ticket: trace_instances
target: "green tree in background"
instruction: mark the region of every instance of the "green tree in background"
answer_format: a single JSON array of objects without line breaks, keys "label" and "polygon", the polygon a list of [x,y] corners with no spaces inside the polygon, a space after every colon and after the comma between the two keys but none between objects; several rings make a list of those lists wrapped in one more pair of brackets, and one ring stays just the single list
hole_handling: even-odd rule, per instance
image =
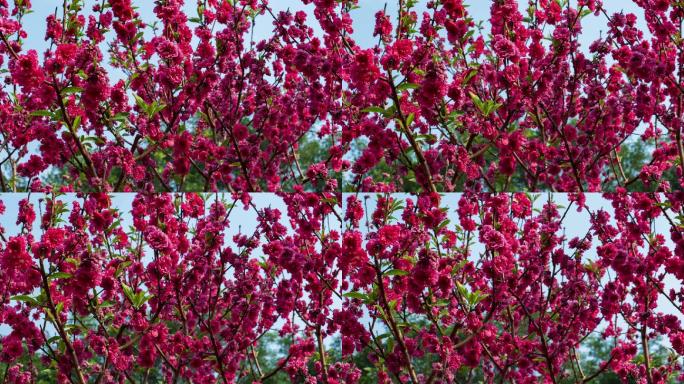
[{"label": "green tree in background", "polygon": [[[291,191],[297,185],[305,181],[304,185],[306,190],[311,191],[321,190],[323,186],[316,181],[306,180],[306,173],[311,165],[326,162],[329,156],[329,151],[332,146],[332,142],[319,140],[315,133],[306,133],[299,141],[299,148],[291,155],[292,161],[284,166],[287,173],[294,174],[296,178],[282,181],[282,191]],[[171,154],[160,150],[153,153],[153,158],[156,165],[156,173],[160,176],[152,180],[145,180],[153,183],[155,191],[190,191],[195,192],[210,191],[210,187],[202,173],[206,172],[202,163],[191,167],[189,173],[182,178],[176,178],[163,182],[161,177],[164,169],[172,158]],[[68,183],[71,178],[63,169],[54,168],[42,181],[46,184],[58,188]],[[114,168],[110,177],[109,184],[116,186],[121,173],[120,168]],[[333,178],[341,185],[343,175],[339,172],[332,172]],[[16,190],[26,190],[28,185],[16,184]],[[217,189],[225,191],[225,186],[219,185]]]},{"label": "green tree in background", "polygon": [[[627,141],[622,145],[619,155],[621,168],[613,158],[608,181],[603,187],[603,191],[614,191],[620,184],[616,181],[621,179],[623,183],[627,183],[626,187],[629,191],[640,192],[652,192],[654,187],[645,185],[639,176],[643,167],[651,162],[651,155],[655,148],[653,140],[646,141],[636,139]],[[525,172],[516,172],[509,180],[502,178],[495,181],[494,185],[498,191],[528,191],[528,183],[523,177]],[[387,164],[383,158],[380,162],[362,177],[369,177],[375,181],[391,182],[394,174],[392,167]],[[422,190],[420,185],[416,183],[413,175],[409,170],[409,175],[403,178],[402,183],[407,188],[401,192],[417,192]],[[353,144],[349,154],[352,159],[358,158],[366,147],[368,143],[357,139]],[[674,167],[664,172],[663,178],[668,181],[673,189],[682,189],[678,182]],[[346,172],[344,183],[344,192],[351,192],[356,190],[353,184],[356,176],[351,172]],[[496,154],[486,152],[483,154],[485,164],[489,164],[496,159]],[[466,179],[462,176],[457,179],[457,190],[463,190]],[[544,186],[538,186],[543,190]]]}]

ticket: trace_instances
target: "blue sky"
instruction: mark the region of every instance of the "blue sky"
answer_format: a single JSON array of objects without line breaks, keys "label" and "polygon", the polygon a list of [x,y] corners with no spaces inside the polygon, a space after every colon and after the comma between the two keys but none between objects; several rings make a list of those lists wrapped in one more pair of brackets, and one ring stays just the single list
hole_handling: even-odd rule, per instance
[{"label": "blue sky", "polygon": [[[354,37],[361,46],[368,47],[374,45],[378,40],[372,36],[375,21],[375,13],[387,6],[387,10],[390,15],[396,15],[398,2],[394,0],[359,0],[360,8],[352,11],[351,15],[353,19]],[[44,40],[45,30],[44,19],[62,5],[62,0],[33,0],[33,13],[25,17],[25,28],[29,34],[25,42],[24,49],[35,49],[41,54],[48,46]],[[270,5],[275,13],[289,9],[293,11],[304,10],[309,16],[309,20],[316,31],[320,31],[313,15],[314,4],[305,5],[299,0],[271,0]],[[583,29],[582,44],[588,45],[606,29],[606,19],[602,16],[596,17],[592,15],[585,19]],[[635,13],[639,16],[641,30],[645,29],[643,22],[643,14],[632,1],[616,0],[604,0],[605,6],[609,13],[622,11]],[[465,0],[470,14],[476,21],[483,21],[488,18],[491,1],[487,0]],[[255,39],[259,40],[268,36],[273,28],[269,14],[258,17],[255,26]],[[149,23],[155,20],[153,0],[133,0],[133,5],[137,6],[143,20]],[[196,15],[196,2],[192,0],[186,0],[184,8],[187,14],[191,17]],[[99,0],[85,0],[85,10],[89,12],[93,5],[99,3]],[[416,9],[419,13],[426,9],[426,0],[419,0]],[[524,11],[527,7],[527,1],[520,0],[520,9]],[[577,0],[571,0],[574,4]]]},{"label": "blue sky", "polygon": [[[244,211],[242,203],[238,203],[231,214],[230,225],[225,231],[228,238],[239,232],[251,234],[256,229],[257,221],[257,215],[253,208]],[[0,223],[5,229],[7,236],[17,234],[20,229],[15,224],[18,212],[18,202],[29,195],[24,193],[0,193],[0,200],[6,205],[6,211],[0,218]],[[132,225],[132,218],[130,214],[131,207],[136,194],[132,193],[112,193],[112,206],[120,211],[122,227],[127,228]],[[280,210],[283,218],[282,224],[290,228],[286,219],[287,209],[282,199],[274,194],[262,193],[252,194],[253,202],[258,209],[269,207]],[[58,198],[70,208],[73,201],[77,201],[82,205],[83,199],[78,197],[73,192]],[[28,198],[37,211],[45,195],[35,193]],[[231,198],[230,194],[223,194],[219,193],[218,197],[230,202]],[[207,207],[215,201],[215,195],[211,194],[207,201]],[[34,235],[40,236],[38,225],[34,225]]]}]

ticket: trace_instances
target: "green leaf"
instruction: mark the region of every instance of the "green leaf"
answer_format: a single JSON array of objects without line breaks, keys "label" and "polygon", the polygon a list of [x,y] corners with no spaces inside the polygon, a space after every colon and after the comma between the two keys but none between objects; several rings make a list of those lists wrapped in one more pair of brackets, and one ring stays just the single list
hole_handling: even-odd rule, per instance
[{"label": "green leaf", "polygon": [[121,222],[121,220],[115,220],[106,230],[105,232],[107,233],[111,233],[114,229],[120,226]]},{"label": "green leaf", "polygon": [[50,337],[47,341],[47,343],[50,344],[57,342],[59,342],[61,340],[61,336],[57,335]]},{"label": "green leaf", "polygon": [[154,117],[156,115],[164,109],[165,109],[166,105],[162,103],[155,101],[152,105],[150,109],[150,114],[149,112],[150,117]]},{"label": "green leaf", "polygon": [[62,95],[67,95],[72,94],[79,93],[83,92],[83,89],[79,87],[71,86],[72,87],[67,87],[63,89],[62,90]]},{"label": "green leaf", "polygon": [[469,293],[466,287],[461,284],[460,282],[456,282],[457,288],[459,292],[461,295],[462,296],[468,298],[466,297],[470,294]]},{"label": "green leaf", "polygon": [[439,299],[432,305],[437,306],[448,306],[450,303],[451,302],[447,299]]},{"label": "green leaf", "polygon": [[63,272],[57,272],[50,274],[48,278],[49,280],[60,279],[67,279],[72,277],[73,276],[69,273]]},{"label": "green leaf", "polygon": [[128,120],[129,114],[125,112],[122,112],[118,113],[111,118],[112,121],[124,122]]},{"label": "green leaf", "polygon": [[146,292],[140,292],[136,294],[135,294],[133,298],[133,304],[136,309],[140,308],[143,304],[153,297],[144,293]]},{"label": "green leaf", "polygon": [[38,110],[30,113],[30,116],[39,117],[50,117],[52,116],[52,112],[47,110]]},{"label": "green leaf", "polygon": [[489,296],[490,295],[485,294],[478,290],[479,291],[474,292],[469,296],[468,301],[471,306],[474,306],[478,304],[483,300]]},{"label": "green leaf", "polygon": [[76,131],[79,129],[81,122],[81,117],[82,116],[78,115],[74,118],[73,123],[73,130]]},{"label": "green leaf", "polygon": [[124,283],[120,283],[122,284],[122,289],[126,297],[132,302],[133,300],[134,294],[133,289]]},{"label": "green leaf", "polygon": [[24,302],[34,305],[39,305],[39,301],[34,298],[28,295],[18,295],[10,297],[10,300]]},{"label": "green leaf", "polygon": [[482,111],[483,107],[483,103],[479,96],[476,94],[472,92],[469,92],[470,97],[472,102],[474,103],[476,107]]},{"label": "green leaf", "polygon": [[475,106],[479,109],[483,116],[488,116],[502,106],[500,103],[497,103],[492,100],[482,101],[479,96],[472,92],[470,92],[470,97]]},{"label": "green leaf", "polygon": [[123,291],[126,296],[130,301],[135,309],[138,309],[153,296],[149,295],[146,295],[144,291],[139,292],[135,294],[133,289],[124,283],[122,283],[122,287]]},{"label": "green leaf", "polygon": [[432,143],[436,142],[437,138],[436,135],[432,134],[420,134],[415,136],[416,141]]},{"label": "green leaf", "polygon": [[74,258],[67,258],[65,261],[75,266],[79,266],[80,263],[79,260],[78,260]]},{"label": "green leaf", "polygon": [[406,118],[406,124],[407,128],[411,126],[412,122],[413,122],[415,117],[414,113],[410,113]]},{"label": "green leaf", "polygon": [[409,274],[409,272],[404,270],[398,269],[393,269],[384,273],[385,275],[390,276],[405,276]]},{"label": "green leaf", "polygon": [[345,297],[350,298],[363,300],[367,300],[368,299],[368,295],[358,292],[349,292],[342,295]]},{"label": "green leaf", "polygon": [[134,93],[134,97],[137,105],[149,118],[155,117],[154,116],[163,110],[167,106],[162,103],[155,101],[151,104],[147,104],[141,97]]},{"label": "green leaf", "polygon": [[[462,41],[464,42],[468,40],[474,35],[475,31],[471,29],[465,34],[461,40]],[[472,48],[473,50],[475,46],[474,44],[470,45],[469,43],[469,52]]]},{"label": "green leaf", "polygon": [[325,203],[334,205],[337,204],[337,199],[334,197],[322,197],[320,200]]},{"label": "green leaf", "polygon": [[467,85],[472,78],[477,74],[477,70],[470,70],[467,75],[466,75],[462,81],[462,85]]},{"label": "green leaf", "polygon": [[590,260],[584,265],[585,270],[592,273],[597,277],[599,277],[600,273],[600,268],[594,261]]},{"label": "green leaf", "polygon": [[441,230],[442,229],[451,223],[449,219],[446,219],[440,223],[437,229]]},{"label": "green leaf", "polygon": [[147,111],[148,107],[148,105],[139,95],[135,94],[134,93],[134,98],[138,107],[140,107],[142,110]]},{"label": "green leaf", "polygon": [[494,112],[499,108],[503,105],[502,104],[494,102],[495,101],[489,100],[485,103],[485,108],[484,112],[483,112],[485,116],[488,116]]},{"label": "green leaf", "polygon": [[409,89],[416,89],[420,88],[420,85],[419,84],[411,83],[402,83],[396,87],[397,91],[401,92]]},{"label": "green leaf", "polygon": [[381,107],[373,106],[374,107],[370,107],[362,109],[361,112],[368,113],[384,113],[385,111],[385,109]]}]

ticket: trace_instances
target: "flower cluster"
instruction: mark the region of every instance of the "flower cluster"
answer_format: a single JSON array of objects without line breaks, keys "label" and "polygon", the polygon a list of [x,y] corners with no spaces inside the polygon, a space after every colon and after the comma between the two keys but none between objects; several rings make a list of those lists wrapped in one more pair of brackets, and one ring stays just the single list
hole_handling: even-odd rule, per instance
[{"label": "flower cluster", "polygon": [[[415,196],[299,193],[277,195],[258,195],[136,194],[129,209],[107,194],[48,194],[20,200],[15,227],[0,231],[0,322],[0,367],[5,366],[4,381],[29,384],[47,376],[60,382],[125,382],[151,377],[170,382],[223,383],[276,381],[342,383],[375,380],[379,382],[450,383],[470,377],[517,382],[587,382],[606,374],[627,382],[668,383],[683,379],[684,308],[684,198],[683,194],[622,193],[599,195],[567,195],[568,206],[553,201],[556,195],[502,194],[420,194]],[[588,340],[608,345],[599,361],[583,359]],[[253,229],[242,230],[246,214],[253,214]],[[578,214],[587,218],[577,226]]]},{"label": "flower cluster", "polygon": [[[366,216],[365,224],[353,219],[345,222],[342,253],[348,255],[344,270],[349,286],[344,307],[343,354],[359,353],[367,358],[378,382],[449,383],[478,378],[484,382],[557,383],[586,383],[609,374],[622,381],[654,384],[684,381],[682,346],[684,311],[682,214],[683,195],[608,194],[601,199],[602,210],[586,205],[583,195],[570,196],[570,204],[564,208],[550,197],[518,193],[508,194],[419,195],[409,198],[386,195],[378,197],[349,195],[346,218]],[[605,355],[588,370],[581,354],[588,352],[588,339],[606,345]],[[588,218],[583,226],[573,223],[568,217],[581,214]],[[668,344],[671,352],[661,352]]]},{"label": "flower cluster", "polygon": [[[138,8],[133,0],[65,0],[43,21],[33,13],[45,6],[29,0],[0,0],[0,279],[0,383],[346,383],[444,384],[457,382],[592,383],[601,380],[643,384],[684,383],[684,2],[671,0],[632,0],[630,14],[600,0],[491,0],[486,19],[477,21],[467,0],[398,0],[366,15],[373,21],[360,35],[355,17],[373,3],[356,0],[290,0],[293,10],[269,0],[157,0]],[[593,23],[605,26],[599,35],[586,28]],[[41,49],[27,43],[42,38]]]},{"label": "flower cluster", "polygon": [[[341,126],[335,119],[341,114],[342,60],[336,52],[340,40],[328,37],[341,31],[331,6],[321,5],[317,8],[321,25],[333,14],[326,36],[315,35],[307,13],[275,12],[267,1],[199,1],[196,15],[186,14],[183,0],[158,1],[153,4],[154,20],[143,19],[130,0],[66,1],[62,10],[47,18],[46,51],[25,48],[22,42],[34,32],[24,20],[31,11],[31,1],[0,2],[0,63],[5,67],[0,95],[0,158],[2,162],[1,191],[35,190],[44,182],[78,191],[247,191],[290,191],[295,184],[319,191],[338,189],[336,174],[344,170],[343,152],[337,140]],[[261,39],[254,39],[254,28],[273,25],[272,34]],[[317,141],[323,143],[313,155],[306,145]]]},{"label": "flower cluster", "polygon": [[[539,1],[525,9],[514,0],[492,1],[486,29],[469,14],[463,1],[398,1],[398,14],[380,11],[375,15],[374,47],[355,41],[353,17],[358,0],[314,1],[310,11],[277,11],[266,1],[200,1],[195,14],[188,14],[182,0],[155,2],[152,21],[142,17],[129,0],[111,0],[92,5],[77,1],[47,19],[46,50],[26,49],[22,43],[32,32],[22,22],[31,9],[31,2],[0,3],[0,62],[6,65],[0,99],[3,190],[36,189],[45,181],[79,191],[293,191],[296,186],[318,191],[463,191],[606,191],[621,187],[631,190],[669,191],[682,188],[684,161],[682,132],[684,84],[680,75],[684,62],[678,28],[684,18],[680,3],[672,1],[633,1],[643,15],[627,14],[603,5],[601,1]],[[605,25],[606,33],[593,37],[583,28],[592,22]],[[255,38],[254,29],[273,26],[269,36]]]},{"label": "flower cluster", "polygon": [[[463,0],[400,2],[399,14],[377,13],[375,34],[381,36],[371,51],[354,48],[348,75],[353,79],[345,91],[349,112],[342,140],[353,154],[346,190],[363,191],[538,191],[595,192],[612,191],[619,187],[634,190],[664,191],[681,189],[684,184],[683,115],[684,84],[681,74],[684,67],[684,53],[678,31],[684,17],[682,6],[674,1],[633,1],[642,18],[598,1],[489,1],[490,13],[483,26],[469,14]],[[605,33],[587,32],[586,25],[605,25]]]},{"label": "flower cluster", "polygon": [[[19,220],[23,226],[10,229],[14,234],[8,237],[0,230],[0,364],[3,383],[27,383],[49,378],[52,382],[105,383],[146,380],[152,377],[164,382],[229,383],[248,379],[258,381],[279,375],[295,380],[342,382],[356,374],[346,363],[322,359],[310,370],[309,363],[326,354],[330,338],[339,332],[339,325],[333,322],[333,298],[339,292],[340,222],[336,195],[299,194],[270,199],[287,205],[287,212],[262,206],[241,195],[137,194],[131,208],[120,209],[107,194],[51,195],[22,200]],[[266,336],[281,339],[289,346],[273,365],[265,366],[269,346],[259,343]],[[255,228],[244,232],[231,222],[251,211]],[[37,210],[41,212],[40,223],[32,224]]]}]

